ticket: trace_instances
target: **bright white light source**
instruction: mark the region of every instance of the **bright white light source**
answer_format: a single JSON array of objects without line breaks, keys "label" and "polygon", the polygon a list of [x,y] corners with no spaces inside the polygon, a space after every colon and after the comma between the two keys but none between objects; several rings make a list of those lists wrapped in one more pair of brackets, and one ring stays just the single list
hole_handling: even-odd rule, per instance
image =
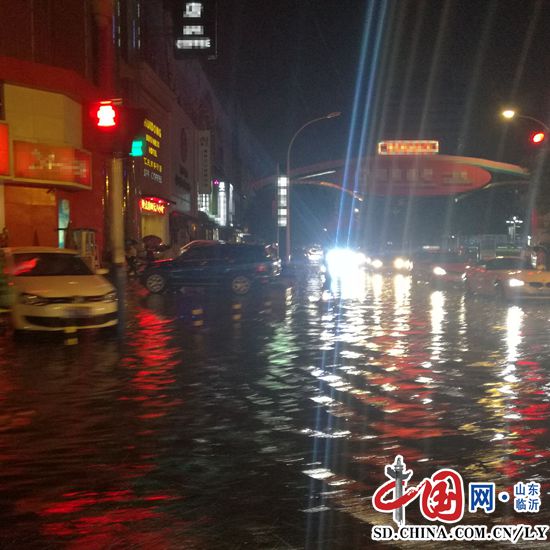
[{"label": "bright white light source", "polygon": [[509,280],[508,283],[510,287],[521,287],[525,285],[525,282],[522,280],[514,278],[513,278]]},{"label": "bright white light source", "polygon": [[446,270],[443,268],[439,266],[437,266],[433,268],[433,273],[438,276],[443,276],[447,274]]},{"label": "bright white light source", "polygon": [[507,109],[502,112],[502,115],[504,118],[511,119],[516,115],[515,111],[511,109]]},{"label": "bright white light source", "polygon": [[346,277],[355,272],[365,263],[366,259],[364,254],[349,249],[345,249],[332,249],[327,252],[326,259],[328,269],[332,277]]},{"label": "bright white light source", "polygon": [[409,272],[412,268],[412,262],[409,260],[399,257],[394,260],[393,265],[396,270],[409,270]]},{"label": "bright white light source", "polygon": [[374,269],[379,269],[383,267],[383,263],[382,261],[378,259],[374,259],[371,263],[372,267],[376,268]]}]

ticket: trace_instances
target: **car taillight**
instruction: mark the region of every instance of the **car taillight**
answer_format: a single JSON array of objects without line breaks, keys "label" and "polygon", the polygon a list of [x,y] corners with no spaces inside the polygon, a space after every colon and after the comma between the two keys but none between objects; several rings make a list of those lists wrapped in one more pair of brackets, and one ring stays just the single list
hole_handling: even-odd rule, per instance
[{"label": "car taillight", "polygon": [[256,272],[260,273],[264,273],[268,271],[268,268],[266,264],[260,264],[256,266]]}]

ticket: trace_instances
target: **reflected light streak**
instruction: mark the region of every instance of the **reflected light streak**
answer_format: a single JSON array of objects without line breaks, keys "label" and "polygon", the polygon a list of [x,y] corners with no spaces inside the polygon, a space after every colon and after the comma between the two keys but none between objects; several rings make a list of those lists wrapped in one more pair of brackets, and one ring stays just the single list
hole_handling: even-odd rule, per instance
[{"label": "reflected light streak", "polygon": [[524,313],[520,307],[516,306],[512,306],[508,308],[506,324],[507,363],[514,363],[518,358],[518,348],[522,341],[521,329],[522,329]]},{"label": "reflected light streak", "polygon": [[443,345],[443,324],[446,312],[445,309],[445,294],[441,291],[436,291],[431,294],[430,298],[431,308],[430,312],[431,322],[431,336],[432,334],[431,342],[432,352],[431,359],[439,359],[444,346]]}]

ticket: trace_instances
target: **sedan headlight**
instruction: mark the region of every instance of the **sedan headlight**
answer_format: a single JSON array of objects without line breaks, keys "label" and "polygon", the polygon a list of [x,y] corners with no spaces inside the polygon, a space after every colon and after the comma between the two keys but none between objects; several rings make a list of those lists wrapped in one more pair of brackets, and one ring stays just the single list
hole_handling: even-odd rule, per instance
[{"label": "sedan headlight", "polygon": [[19,299],[20,303],[26,305],[41,306],[46,305],[49,303],[47,299],[37,295],[26,293],[22,293]]},{"label": "sedan headlight", "polygon": [[396,258],[393,263],[394,267],[399,270],[405,268],[405,260],[402,258]]},{"label": "sedan headlight", "polygon": [[508,280],[508,283],[510,287],[521,287],[525,285],[525,282],[522,280],[514,278],[512,278]]},{"label": "sedan headlight", "polygon": [[441,276],[443,276],[447,274],[446,270],[443,268],[439,266],[437,266],[433,268],[433,271],[434,275]]},{"label": "sedan headlight", "polygon": [[115,290],[104,295],[103,300],[107,302],[113,302],[117,301],[117,294]]},{"label": "sedan headlight", "polygon": [[404,258],[399,257],[394,260],[393,265],[396,270],[402,270],[409,271],[411,270],[413,266],[411,261],[405,258]]},{"label": "sedan headlight", "polygon": [[383,267],[383,263],[382,261],[378,259],[374,259],[371,263],[372,267],[376,268],[374,269],[379,269]]}]

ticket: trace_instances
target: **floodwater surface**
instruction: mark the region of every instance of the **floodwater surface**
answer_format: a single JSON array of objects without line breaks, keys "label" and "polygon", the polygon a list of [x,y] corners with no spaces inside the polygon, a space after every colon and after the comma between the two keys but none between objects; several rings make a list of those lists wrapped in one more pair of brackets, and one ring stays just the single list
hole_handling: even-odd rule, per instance
[{"label": "floodwater surface", "polygon": [[[494,513],[465,514],[463,523],[550,523],[548,413],[550,405],[550,303],[513,304],[465,296],[461,289],[435,289],[402,276],[362,275],[344,283],[334,297],[322,292],[318,274],[311,272],[289,288],[282,286],[237,301],[228,295],[197,291],[150,297],[135,283],[129,285],[123,330],[118,333],[81,333],[75,345],[66,345],[63,337],[37,336],[13,339],[8,327],[0,335],[0,547],[5,548],[175,548],[191,549],[372,548],[371,525],[392,525],[391,515],[373,509],[372,494],[386,479],[383,468],[401,454],[412,472],[411,485],[443,468],[454,468],[468,482],[495,482],[498,491],[510,491],[519,480],[541,483],[541,510],[537,513],[516,514],[511,503],[497,502]],[[407,507],[407,520],[424,523],[416,502]]]}]

